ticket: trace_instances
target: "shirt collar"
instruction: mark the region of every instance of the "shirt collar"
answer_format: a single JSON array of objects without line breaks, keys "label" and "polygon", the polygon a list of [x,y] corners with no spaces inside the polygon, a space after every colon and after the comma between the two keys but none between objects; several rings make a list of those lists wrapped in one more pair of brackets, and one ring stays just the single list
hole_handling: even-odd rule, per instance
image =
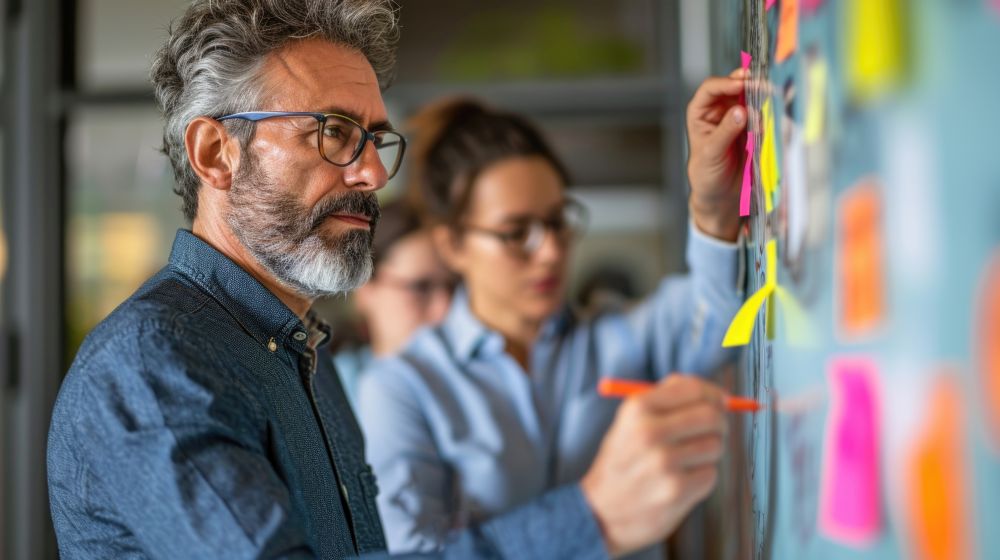
[{"label": "shirt collar", "polygon": [[[210,245],[186,229],[177,232],[169,260],[170,264],[205,290],[229,312],[245,331],[267,349],[274,352],[277,345],[290,345],[300,350],[306,348],[310,332],[296,314],[244,269]],[[314,328],[328,335],[329,330],[322,327],[321,322],[313,317]],[[314,334],[317,345],[324,339]]]},{"label": "shirt collar", "polygon": [[[488,328],[472,312],[467,292],[461,284],[455,292],[447,315],[441,325],[443,334],[453,349],[456,359],[465,363],[481,352],[493,355],[503,352],[505,344],[501,334]],[[549,340],[564,333],[572,324],[574,316],[569,306],[565,304],[561,309],[546,321],[541,328],[537,343]]]}]

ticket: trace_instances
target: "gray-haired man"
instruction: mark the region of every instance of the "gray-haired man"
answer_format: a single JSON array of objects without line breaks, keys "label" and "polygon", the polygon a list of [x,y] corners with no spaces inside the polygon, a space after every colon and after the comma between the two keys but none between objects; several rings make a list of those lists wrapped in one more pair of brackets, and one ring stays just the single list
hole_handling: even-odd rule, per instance
[{"label": "gray-haired man", "polygon": [[[169,263],[89,335],[66,378],[54,410],[49,442],[48,469],[52,514],[63,558],[172,558],[343,557],[385,550],[375,501],[376,484],[364,458],[364,443],[338,381],[319,349],[329,333],[308,311],[316,297],[353,290],[371,273],[370,245],[380,212],[374,194],[397,170],[406,143],[389,125],[381,93],[393,66],[398,12],[387,0],[196,0],[177,23],[153,65],[152,79],[166,120],[164,142],[192,228],[178,232]],[[704,382],[676,377],[623,406],[591,470],[585,491],[577,483],[551,492],[518,509],[457,533],[442,553],[450,557],[596,558],[627,553],[664,537],[713,485],[724,425],[719,392]],[[715,171],[746,118],[740,109],[711,110],[692,140],[692,177],[702,168]],[[737,220],[728,176],[699,180],[696,194],[720,209],[699,225],[735,235]],[[723,77],[701,95],[707,100],[736,99],[742,80]]]}]

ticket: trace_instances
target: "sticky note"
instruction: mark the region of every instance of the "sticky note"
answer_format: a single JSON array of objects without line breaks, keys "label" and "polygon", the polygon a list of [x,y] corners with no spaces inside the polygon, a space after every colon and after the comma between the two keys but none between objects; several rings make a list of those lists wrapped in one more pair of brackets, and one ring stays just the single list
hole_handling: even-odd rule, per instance
[{"label": "sticky note", "polygon": [[770,96],[765,100],[762,111],[763,141],[760,160],[761,180],[764,192],[766,213],[770,213],[773,209],[773,200],[779,181],[779,169],[777,159],[777,155],[774,113]]},{"label": "sticky note", "polygon": [[987,265],[980,288],[980,300],[977,306],[978,316],[976,328],[977,356],[977,364],[980,372],[981,394],[985,400],[986,414],[990,421],[995,450],[1000,450],[1000,342],[1000,279],[1000,251],[998,251]]},{"label": "sticky note", "polygon": [[[757,315],[763,305],[767,304],[765,320],[766,334],[773,339],[776,327],[775,308],[781,308],[781,314],[789,328],[789,340],[794,344],[813,344],[815,336],[805,312],[791,294],[777,283],[777,244],[775,240],[769,240],[765,247],[765,284],[746,300],[732,320],[723,339],[723,347],[743,346],[750,342]],[[772,294],[777,300],[777,306],[772,300]]]},{"label": "sticky note", "polygon": [[755,147],[754,133],[748,130],[745,150],[746,152],[746,157],[743,174],[740,201],[740,216],[749,216],[750,212],[750,200],[752,185],[752,176],[753,162]]},{"label": "sticky note", "polygon": [[798,4],[799,0],[783,0],[780,9],[777,40],[775,58],[777,62],[781,62],[787,59],[790,55],[794,53],[797,47],[798,35]]},{"label": "sticky note", "polygon": [[806,144],[814,144],[822,138],[824,126],[828,71],[826,61],[821,58],[817,58],[808,63],[807,78],[807,100],[804,135]]},{"label": "sticky note", "polygon": [[770,10],[773,6],[775,4],[776,0],[766,0],[765,8],[766,10]]},{"label": "sticky note", "polygon": [[847,0],[845,8],[846,19],[844,44],[846,49],[845,59],[847,87],[855,101],[867,101],[890,90],[902,80],[904,69],[903,16],[899,0]]},{"label": "sticky note", "polygon": [[836,287],[838,296],[839,332],[844,338],[853,339],[872,335],[882,324],[885,310],[884,293],[884,271],[881,191],[873,178],[866,178],[843,194],[838,209],[838,243]]},{"label": "sticky note", "polygon": [[952,373],[945,373],[937,379],[926,410],[927,416],[920,434],[907,454],[903,476],[908,505],[905,509],[912,557],[922,560],[964,560],[971,558],[969,529],[972,525],[969,518],[964,453],[961,442],[963,434],[963,403]]},{"label": "sticky note", "polygon": [[881,496],[879,458],[880,412],[880,396],[876,365],[865,357],[839,357],[830,362],[828,373],[831,403],[824,438],[818,522],[820,533],[830,539],[849,546],[862,547],[871,543],[879,534],[882,526],[880,500]]},{"label": "sticky note", "polygon": [[774,290],[776,285],[777,249],[775,240],[767,241],[765,257],[766,263],[765,284],[746,300],[733,319],[725,335],[723,342],[724,347],[742,346],[748,344],[751,338],[757,315],[761,307]]}]

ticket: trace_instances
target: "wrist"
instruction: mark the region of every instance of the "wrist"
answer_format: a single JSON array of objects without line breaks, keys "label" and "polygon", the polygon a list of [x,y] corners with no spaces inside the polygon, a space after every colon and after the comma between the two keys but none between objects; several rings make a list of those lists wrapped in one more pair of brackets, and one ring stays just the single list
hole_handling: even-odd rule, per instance
[{"label": "wrist", "polygon": [[703,233],[712,237],[729,242],[737,241],[740,225],[740,219],[738,208],[732,202],[731,198],[727,197],[709,198],[692,194],[689,200],[689,210],[696,227]]},{"label": "wrist", "polygon": [[599,530],[608,554],[612,558],[616,558],[622,555],[624,551],[614,541],[610,533],[608,520],[606,515],[606,511],[601,499],[601,494],[599,490],[600,485],[598,481],[594,480],[594,475],[588,472],[581,480],[579,484],[581,492],[590,509]]}]

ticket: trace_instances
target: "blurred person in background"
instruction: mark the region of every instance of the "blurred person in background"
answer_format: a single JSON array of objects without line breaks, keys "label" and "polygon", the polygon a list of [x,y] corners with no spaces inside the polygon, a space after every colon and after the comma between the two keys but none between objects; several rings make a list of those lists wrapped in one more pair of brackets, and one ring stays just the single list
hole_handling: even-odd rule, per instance
[{"label": "blurred person in background", "polygon": [[[361,383],[359,397],[360,418],[380,488],[378,502],[391,551],[425,551],[440,548],[452,529],[482,522],[552,492],[578,484],[591,504],[620,499],[595,488],[604,475],[625,480],[634,466],[603,456],[602,440],[615,419],[618,402],[597,396],[597,381],[604,376],[656,381],[676,372],[705,376],[733,355],[720,347],[724,332],[741,302],[737,289],[737,170],[740,158],[735,143],[744,123],[729,78],[714,78],[701,86],[689,108],[691,208],[692,222],[687,249],[691,275],[664,279],[658,290],[628,313],[607,313],[591,321],[575,316],[564,302],[570,252],[586,223],[586,210],[570,196],[567,171],[532,124],[520,116],[499,111],[470,100],[449,100],[430,106],[413,118],[412,192],[422,201],[439,252],[463,280],[441,325],[419,331],[398,356],[375,361]],[[663,558],[661,547],[652,546],[637,556]],[[718,451],[708,439],[697,453],[707,457]],[[711,483],[685,499],[693,504],[706,495]],[[676,438],[702,429],[681,423]],[[673,522],[679,523],[687,509],[680,508]],[[604,469],[613,462],[618,470],[613,475]]]},{"label": "blurred person in background", "polygon": [[374,270],[372,278],[353,293],[355,307],[362,321],[358,339],[368,343],[343,344],[339,330],[334,342],[341,343],[333,357],[335,367],[350,402],[354,404],[358,379],[373,357],[389,356],[398,352],[420,326],[440,322],[447,310],[455,284],[455,278],[438,256],[432,243],[429,231],[423,228],[418,213],[405,199],[398,199],[383,206],[380,221],[373,240],[373,254]]}]

